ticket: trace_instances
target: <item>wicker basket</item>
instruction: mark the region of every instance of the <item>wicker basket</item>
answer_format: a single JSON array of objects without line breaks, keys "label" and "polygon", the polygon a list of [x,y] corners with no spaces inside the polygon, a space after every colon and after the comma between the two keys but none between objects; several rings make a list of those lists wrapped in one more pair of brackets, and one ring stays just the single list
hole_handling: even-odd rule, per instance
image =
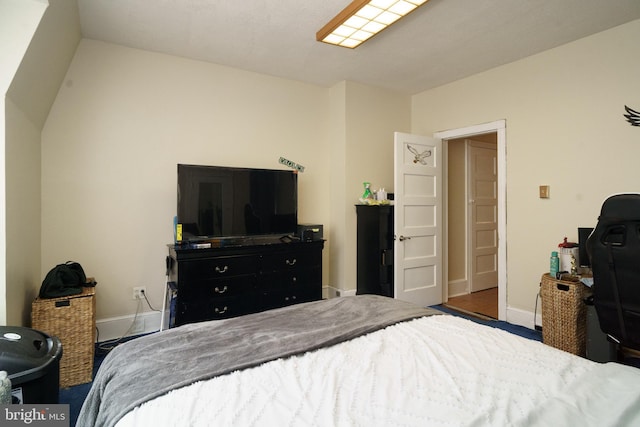
[{"label": "wicker basket", "polygon": [[32,304],[32,328],[59,338],[62,342],[63,352],[60,364],[60,387],[64,388],[92,381],[95,344],[95,287],[84,287],[81,294],[64,297],[48,299],[37,298]]},{"label": "wicker basket", "polygon": [[579,281],[553,279],[549,274],[543,274],[541,282],[542,317],[542,328],[543,342],[548,345],[584,357],[586,353],[586,305],[584,300],[589,294],[589,289]]}]

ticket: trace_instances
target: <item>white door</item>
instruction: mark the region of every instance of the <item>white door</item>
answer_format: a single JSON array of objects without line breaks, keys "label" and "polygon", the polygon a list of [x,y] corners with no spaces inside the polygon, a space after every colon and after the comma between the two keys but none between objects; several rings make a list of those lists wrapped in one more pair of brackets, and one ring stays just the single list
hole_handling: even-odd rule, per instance
[{"label": "white door", "polygon": [[495,144],[473,141],[468,141],[468,154],[469,204],[470,268],[470,292],[476,292],[498,286],[498,244],[497,221],[497,152]]},{"label": "white door", "polygon": [[442,141],[438,139],[396,132],[394,136],[395,154],[394,163],[395,167],[394,178],[395,195],[394,230],[395,234],[394,255],[394,292],[395,298],[426,306],[442,303],[443,293],[443,273],[442,238],[443,234],[442,191]]}]

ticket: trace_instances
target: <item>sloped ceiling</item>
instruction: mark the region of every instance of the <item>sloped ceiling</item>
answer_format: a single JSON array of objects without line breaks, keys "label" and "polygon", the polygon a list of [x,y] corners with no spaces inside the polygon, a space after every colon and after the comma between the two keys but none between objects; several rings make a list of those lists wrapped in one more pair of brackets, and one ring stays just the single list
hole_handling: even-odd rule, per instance
[{"label": "sloped ceiling", "polygon": [[131,47],[196,59],[256,72],[326,86],[347,80],[413,94],[507,63],[640,18],[640,0],[431,0],[410,15],[354,50],[331,46],[315,41],[315,33],[348,4],[348,0],[78,0],[82,36]]},{"label": "sloped ceiling", "polygon": [[75,0],[51,0],[43,15],[41,20],[10,85],[7,94],[33,124],[42,129],[79,42],[81,38],[78,14],[78,8]]}]

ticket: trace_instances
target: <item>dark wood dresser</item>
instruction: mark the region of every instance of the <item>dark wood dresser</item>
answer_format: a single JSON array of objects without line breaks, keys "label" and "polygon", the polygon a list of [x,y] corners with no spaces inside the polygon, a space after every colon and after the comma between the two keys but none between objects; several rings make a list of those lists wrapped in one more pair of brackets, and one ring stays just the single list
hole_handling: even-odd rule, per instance
[{"label": "dark wood dresser", "polygon": [[200,249],[194,249],[187,246],[169,245],[169,253],[173,261],[169,278],[176,283],[177,289],[174,312],[175,318],[174,326],[195,322],[233,317],[304,302],[322,299],[322,252],[325,241],[302,242],[298,241],[286,242],[265,240],[245,242],[241,244],[229,244],[219,247]]}]

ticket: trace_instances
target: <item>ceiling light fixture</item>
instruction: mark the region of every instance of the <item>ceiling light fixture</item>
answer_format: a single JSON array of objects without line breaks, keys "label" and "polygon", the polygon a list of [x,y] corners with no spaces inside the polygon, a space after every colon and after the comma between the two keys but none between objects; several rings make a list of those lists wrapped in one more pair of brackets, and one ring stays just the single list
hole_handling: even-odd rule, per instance
[{"label": "ceiling light fixture", "polygon": [[349,48],[354,48],[406,15],[429,0],[355,0],[316,33],[316,39],[326,43]]}]

